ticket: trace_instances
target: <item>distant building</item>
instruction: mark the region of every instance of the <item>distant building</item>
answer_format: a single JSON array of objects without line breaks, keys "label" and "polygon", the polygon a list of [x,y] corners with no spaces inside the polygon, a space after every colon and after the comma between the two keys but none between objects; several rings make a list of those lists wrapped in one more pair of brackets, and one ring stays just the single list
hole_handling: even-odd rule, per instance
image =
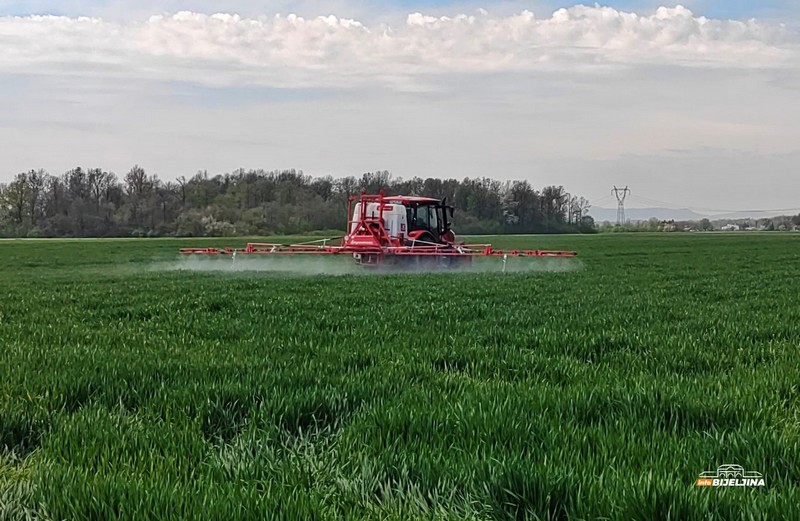
[{"label": "distant building", "polygon": [[736,224],[730,223],[725,225],[720,228],[723,231],[739,231],[740,227]]}]

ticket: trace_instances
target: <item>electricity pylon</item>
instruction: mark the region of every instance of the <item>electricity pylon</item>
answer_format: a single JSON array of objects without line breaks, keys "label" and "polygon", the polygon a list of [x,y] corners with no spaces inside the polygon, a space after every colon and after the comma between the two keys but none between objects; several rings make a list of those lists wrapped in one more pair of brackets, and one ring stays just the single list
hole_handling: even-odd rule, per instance
[{"label": "electricity pylon", "polygon": [[615,195],[618,203],[617,216],[617,225],[623,225],[625,222],[624,202],[626,197],[630,192],[629,188],[626,186],[625,188],[621,189],[614,186],[611,193]]}]

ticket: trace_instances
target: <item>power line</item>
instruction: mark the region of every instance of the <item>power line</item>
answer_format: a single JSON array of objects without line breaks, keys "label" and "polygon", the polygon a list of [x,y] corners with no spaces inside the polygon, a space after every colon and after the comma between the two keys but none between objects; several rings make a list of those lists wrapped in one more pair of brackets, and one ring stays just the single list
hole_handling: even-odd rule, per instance
[{"label": "power line", "polygon": [[759,213],[782,212],[786,212],[800,210],[800,207],[764,209],[724,209],[701,207],[696,207],[668,202],[639,195],[631,196],[647,204],[656,204],[689,209],[690,210],[703,212],[704,211],[727,213]]},{"label": "power line", "polygon": [[597,204],[603,202],[608,199],[610,199],[613,197],[612,194],[607,194],[603,196],[596,198],[589,198],[588,200],[593,204]]},{"label": "power line", "polygon": [[[626,195],[635,201],[643,204],[663,206],[672,209],[686,209],[702,213],[714,212],[708,217],[714,217],[714,213],[718,214],[751,213],[755,214],[762,213],[800,212],[800,207],[759,209],[731,209],[711,208],[685,205],[661,200],[640,195],[632,195],[629,189]],[[596,207],[600,204],[609,200],[613,200],[615,196],[615,191],[613,188],[611,193],[598,198],[593,198],[588,200]],[[620,217],[619,200],[618,202],[618,222]],[[624,205],[622,209],[623,224],[624,222]],[[618,189],[614,187],[616,190],[623,191],[625,189]]]}]

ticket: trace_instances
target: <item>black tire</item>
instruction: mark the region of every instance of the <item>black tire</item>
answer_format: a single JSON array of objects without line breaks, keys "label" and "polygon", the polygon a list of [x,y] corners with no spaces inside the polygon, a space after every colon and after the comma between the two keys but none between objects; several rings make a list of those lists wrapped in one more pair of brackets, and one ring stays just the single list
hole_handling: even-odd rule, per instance
[{"label": "black tire", "polygon": [[431,246],[439,244],[435,239],[429,232],[421,233],[416,239],[406,239],[406,245],[409,246],[417,245],[418,246]]}]

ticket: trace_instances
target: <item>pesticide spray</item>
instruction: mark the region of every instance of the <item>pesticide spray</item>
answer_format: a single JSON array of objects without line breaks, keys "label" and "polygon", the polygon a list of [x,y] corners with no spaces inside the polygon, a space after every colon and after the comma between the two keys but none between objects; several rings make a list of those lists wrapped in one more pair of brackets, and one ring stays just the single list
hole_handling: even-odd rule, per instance
[{"label": "pesticide spray", "polygon": [[582,269],[584,264],[577,258],[530,258],[505,255],[499,257],[474,258],[472,263],[445,268],[429,265],[420,265],[364,267],[356,264],[349,255],[331,256],[300,255],[256,256],[238,255],[234,252],[231,256],[186,256],[174,262],[158,263],[153,265],[152,269],[158,271],[215,272],[233,273],[272,273],[290,276],[339,275],[367,276],[397,274],[415,274],[434,273],[438,274],[459,273],[503,273],[507,274],[528,273],[569,272]]}]

